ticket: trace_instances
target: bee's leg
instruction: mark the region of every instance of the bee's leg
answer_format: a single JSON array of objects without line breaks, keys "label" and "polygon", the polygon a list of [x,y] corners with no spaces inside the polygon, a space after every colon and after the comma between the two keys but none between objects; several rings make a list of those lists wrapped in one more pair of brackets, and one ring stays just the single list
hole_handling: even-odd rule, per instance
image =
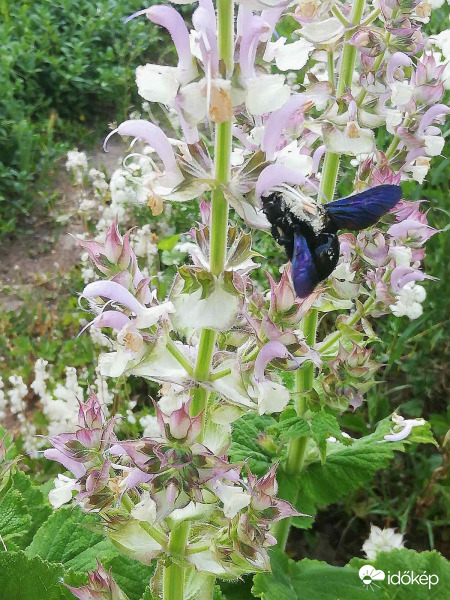
[{"label": "bee's leg", "polygon": [[292,260],[294,244],[294,240],[292,236],[287,235],[286,232],[282,231],[280,227],[274,224],[271,228],[271,232],[272,236],[278,244],[284,247],[289,260]]},{"label": "bee's leg", "polygon": [[282,241],[284,237],[284,236],[280,229],[276,224],[272,224],[271,227],[271,234],[275,241],[280,245],[284,245]]}]

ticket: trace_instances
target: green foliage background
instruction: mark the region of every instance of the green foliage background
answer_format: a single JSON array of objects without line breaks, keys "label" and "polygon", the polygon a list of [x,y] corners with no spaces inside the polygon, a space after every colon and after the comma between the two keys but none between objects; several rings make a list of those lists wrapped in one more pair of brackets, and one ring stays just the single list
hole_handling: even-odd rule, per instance
[{"label": "green foliage background", "polygon": [[[46,0],[12,2],[0,0],[0,145],[0,238],[24,225],[26,217],[39,215],[54,199],[44,192],[45,186],[55,171],[55,162],[65,149],[102,138],[101,130],[94,127],[98,120],[102,133],[107,132],[108,121],[125,117],[130,106],[136,99],[134,80],[134,68],[151,57],[164,61],[166,52],[172,51],[170,45],[160,43],[165,37],[155,26],[150,35],[145,19],[138,19],[125,25],[124,18],[143,7],[141,0]],[[96,139],[92,131],[93,126],[98,135]]]}]

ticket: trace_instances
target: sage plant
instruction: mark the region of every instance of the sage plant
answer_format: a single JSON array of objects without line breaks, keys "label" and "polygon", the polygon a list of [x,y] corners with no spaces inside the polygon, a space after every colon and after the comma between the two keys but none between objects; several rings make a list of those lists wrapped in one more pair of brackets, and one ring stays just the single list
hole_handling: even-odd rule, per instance
[{"label": "sage plant", "polygon": [[[123,121],[108,137],[118,135],[135,140],[133,155],[145,151],[153,167],[142,175],[143,200],[154,215],[163,212],[168,203],[198,199],[199,210],[192,215],[191,263],[180,267],[167,298],[158,298],[150,278],[144,277],[130,243],[130,231],[122,236],[115,220],[103,240],[81,240],[96,269],[98,280],[87,284],[80,297],[94,315],[90,325],[109,335],[114,350],[98,357],[102,377],[135,376],[161,384],[146,438],[120,441],[115,434],[115,417],[106,420],[96,394],[80,405],[78,432],[54,436],[45,457],[58,461],[75,476],[61,480],[52,494],[74,499],[85,511],[98,513],[99,526],[119,551],[148,565],[157,561],[151,595],[168,600],[213,597],[215,581],[270,570],[270,548],[276,544],[284,550],[292,519],[301,527],[324,497],[310,497],[309,509],[302,512],[302,473],[327,464],[327,456],[344,447],[351,460],[352,449],[403,449],[404,440],[426,437],[429,428],[423,419],[406,420],[395,414],[366,438],[354,440],[338,426],[340,414],[358,409],[380,366],[369,345],[377,338],[371,321],[387,313],[412,319],[420,317],[426,289],[419,283],[430,278],[421,269],[425,243],[434,233],[419,202],[400,201],[378,225],[357,233],[341,233],[339,265],[307,298],[297,298],[291,280],[291,267],[286,265],[278,282],[268,275],[265,291],[251,276],[267,259],[252,249],[252,229],[270,230],[260,200],[275,190],[308,208],[333,200],[340,172],[353,181],[353,192],[412,179],[422,184],[433,157],[441,153],[444,141],[438,126],[449,111],[443,104],[443,70],[426,51],[421,26],[429,16],[430,4],[413,0],[334,2],[303,0],[298,3],[255,0],[216,0],[200,0],[192,15],[192,31],[174,6],[156,4],[129,17],[149,19],[149,27],[165,27],[174,42],[178,59],[176,67],[149,63],[136,69],[138,92],[147,103],[161,103],[175,127],[171,133],[144,119]],[[253,474],[250,461],[233,461],[230,452],[232,430],[253,413],[269,424],[254,441],[270,459],[268,472]],[[101,566],[90,577],[91,587],[71,588],[78,598],[125,597]],[[289,40],[277,34],[280,21],[294,32]],[[343,476],[339,484],[347,491],[354,487],[351,476]],[[320,319],[331,314],[318,331]]]}]

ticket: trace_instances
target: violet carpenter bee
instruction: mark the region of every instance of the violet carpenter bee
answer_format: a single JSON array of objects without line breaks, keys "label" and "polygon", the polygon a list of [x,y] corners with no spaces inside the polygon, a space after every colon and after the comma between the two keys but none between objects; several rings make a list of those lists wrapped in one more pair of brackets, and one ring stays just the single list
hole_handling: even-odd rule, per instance
[{"label": "violet carpenter bee", "polygon": [[271,232],[275,240],[285,248],[288,259],[292,261],[292,277],[295,291],[301,299],[310,295],[318,283],[328,277],[336,267],[339,257],[338,231],[343,229],[359,231],[373,225],[385,214],[398,203],[401,197],[401,187],[394,185],[381,185],[349,197],[325,204],[318,204],[310,198],[288,192],[277,191],[262,197],[263,210],[271,226]]}]

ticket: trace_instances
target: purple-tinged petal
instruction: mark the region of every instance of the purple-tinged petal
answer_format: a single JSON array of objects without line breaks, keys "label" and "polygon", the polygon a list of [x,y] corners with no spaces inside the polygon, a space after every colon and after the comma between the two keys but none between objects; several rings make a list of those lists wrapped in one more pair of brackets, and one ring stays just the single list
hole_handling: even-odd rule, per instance
[{"label": "purple-tinged petal", "polygon": [[105,255],[111,262],[116,263],[120,256],[122,250],[123,240],[119,232],[118,227],[118,218],[116,217],[108,229],[106,236],[105,243]]},{"label": "purple-tinged petal", "polygon": [[400,67],[408,67],[412,65],[412,59],[406,55],[400,52],[397,52],[393,54],[388,63],[386,71],[386,79],[388,83],[392,83],[396,80],[394,79],[395,71]]},{"label": "purple-tinged petal", "polygon": [[188,121],[185,117],[181,105],[181,101],[178,95],[175,99],[174,107],[177,112],[183,134],[186,141],[188,145],[195,144],[198,142],[200,138],[198,130],[196,126],[190,125]]},{"label": "purple-tinged petal", "polygon": [[265,125],[264,135],[261,147],[265,152],[268,160],[273,160],[275,152],[279,143],[282,132],[285,130],[291,118],[306,105],[312,101],[307,95],[298,94],[293,96],[280,108],[272,112]]},{"label": "purple-tinged petal", "polygon": [[284,183],[288,183],[298,185],[304,185],[310,182],[296,170],[286,167],[274,164],[267,167],[261,172],[258,178],[255,189],[255,195],[257,199],[268,194],[271,189]]},{"label": "purple-tinged petal", "polygon": [[104,246],[98,242],[94,240],[83,240],[72,235],[77,242],[81,246],[86,249],[91,259],[100,272],[106,275],[109,273],[109,269],[105,266],[101,259],[104,254],[105,250]]},{"label": "purple-tinged petal", "polygon": [[90,394],[88,399],[85,403],[80,401],[79,402],[78,422],[80,427],[99,428],[103,426],[106,422],[102,410],[101,405],[96,395],[91,388],[89,388]]},{"label": "purple-tinged petal", "polygon": [[399,266],[394,269],[391,275],[391,283],[393,290],[397,293],[408,283],[412,281],[422,281],[425,279],[434,279],[434,278],[418,270],[411,267]]},{"label": "purple-tinged petal", "polygon": [[255,379],[258,383],[265,379],[265,370],[268,364],[275,358],[287,358],[290,354],[284,345],[276,341],[270,341],[262,347],[256,359],[254,370]]},{"label": "purple-tinged petal", "polygon": [[271,38],[277,24],[285,8],[285,5],[277,6],[276,7],[270,8],[261,12],[261,16],[267,26],[267,32],[262,41],[270,41]]},{"label": "purple-tinged petal", "polygon": [[212,77],[216,77],[218,73],[219,63],[217,40],[217,26],[214,8],[211,3],[206,0],[202,0],[193,15],[192,19],[195,29],[200,35],[199,45],[206,73],[209,72]]},{"label": "purple-tinged petal", "polygon": [[128,271],[123,270],[118,273],[117,273],[112,277],[109,279],[119,284],[126,289],[130,289],[131,287],[132,282],[133,278],[131,273]]},{"label": "purple-tinged petal", "polygon": [[132,294],[121,285],[112,281],[99,281],[88,284],[83,290],[82,295],[83,297],[90,298],[104,297],[119,303],[133,311],[135,314],[139,314],[145,307],[140,304]]},{"label": "purple-tinged petal", "polygon": [[66,469],[70,471],[78,478],[82,477],[85,474],[86,470],[83,464],[71,458],[55,448],[44,450],[44,456],[49,460],[53,460],[58,462],[63,465]]},{"label": "purple-tinged petal", "polygon": [[131,258],[133,254],[130,243],[130,234],[134,228],[133,228],[126,232],[123,238],[122,250],[119,259],[117,263],[120,268],[125,269],[129,266]]},{"label": "purple-tinged petal", "polygon": [[398,240],[404,240],[411,237],[423,243],[433,236],[438,231],[427,224],[412,218],[408,218],[393,225],[388,229],[387,233],[394,238]]},{"label": "purple-tinged petal", "polygon": [[450,108],[443,104],[439,104],[428,109],[423,115],[418,128],[418,134],[423,135],[428,127],[433,121],[442,115],[450,114]]},{"label": "purple-tinged petal", "polygon": [[322,158],[326,152],[326,148],[324,144],[321,144],[315,151],[313,155],[313,173],[316,174],[318,173],[320,162]]},{"label": "purple-tinged petal", "polygon": [[179,168],[176,161],[175,155],[169,140],[165,133],[158,127],[148,121],[140,119],[124,121],[115,131],[122,136],[130,136],[141,139],[155,150],[163,162],[166,170],[172,172],[179,172]]},{"label": "purple-tinged petal", "polygon": [[99,328],[106,327],[115,329],[119,331],[132,322],[125,314],[118,311],[108,310],[102,312],[94,319],[92,323],[94,327]]},{"label": "purple-tinged petal", "polygon": [[269,27],[261,17],[255,15],[252,19],[247,19],[247,26],[243,32],[240,44],[240,61],[241,71],[244,78],[247,79],[251,78],[255,76],[254,62],[261,35],[268,32]]},{"label": "purple-tinged petal", "polygon": [[186,405],[184,403],[180,408],[174,411],[171,415],[169,419],[169,426],[171,435],[176,439],[180,440],[185,439],[188,433],[191,423],[191,419],[186,409]]},{"label": "purple-tinged petal", "polygon": [[140,484],[150,482],[154,475],[146,473],[138,468],[131,471],[127,476],[125,480],[125,488],[127,491],[135,487]]},{"label": "purple-tinged petal", "polygon": [[211,212],[211,203],[201,198],[200,203],[200,211],[202,222],[204,225],[209,226],[210,224]]},{"label": "purple-tinged petal", "polygon": [[416,102],[420,104],[431,105],[441,100],[444,94],[444,84],[442,83],[437,85],[422,85],[418,87],[414,90],[413,96]]},{"label": "purple-tinged petal", "polygon": [[187,83],[196,77],[196,70],[192,58],[190,49],[189,32],[182,16],[172,6],[156,5],[135,13],[128,18],[126,22],[134,18],[145,14],[148,19],[152,22],[167,29],[172,39],[177,51],[179,60],[178,64],[181,83]]}]

